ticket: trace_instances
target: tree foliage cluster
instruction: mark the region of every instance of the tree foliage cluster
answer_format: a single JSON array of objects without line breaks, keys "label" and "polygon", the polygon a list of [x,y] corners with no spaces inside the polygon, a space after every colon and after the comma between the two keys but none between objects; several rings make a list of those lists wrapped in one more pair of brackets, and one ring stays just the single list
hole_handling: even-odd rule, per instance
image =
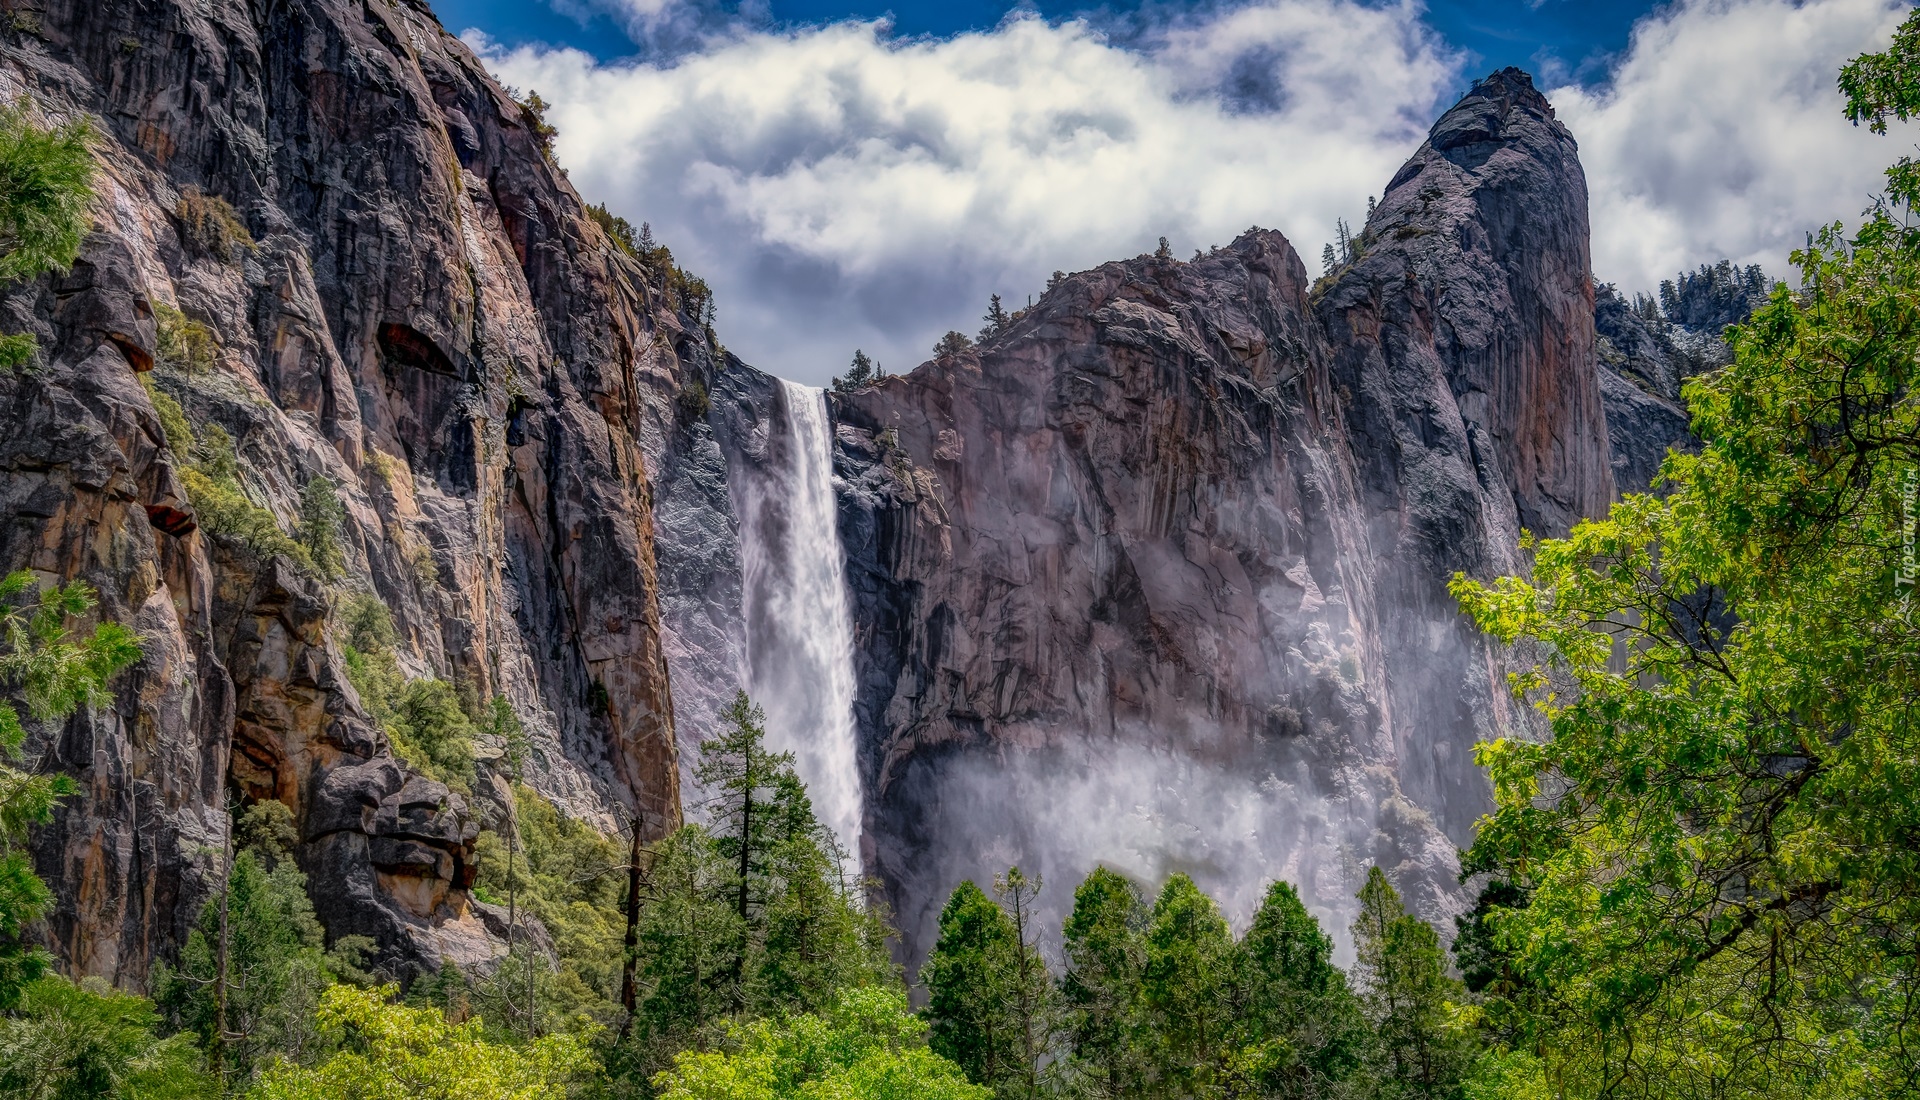
[{"label": "tree foliage cluster", "polygon": [[1378,867],[1369,871],[1353,931],[1359,958],[1351,979],[1332,962],[1333,945],[1290,884],[1273,882],[1246,932],[1236,939],[1216,904],[1186,875],[1174,874],[1150,902],[1133,880],[1099,867],[1080,884],[1062,931],[1063,964],[1055,974],[1042,954],[1032,912],[1041,883],[1012,868],[994,882],[994,898],[969,881],[957,887],[942,912],[938,942],[923,971],[931,1046],[1001,1098],[1070,1097],[1354,1097],[1431,1098],[1464,1096],[1478,1061],[1474,1037],[1457,1023],[1452,1006],[1465,1000],[1433,928],[1407,911]]},{"label": "tree foliage cluster", "polygon": [[[1913,388],[1920,349],[1920,234],[1912,219],[1920,175],[1905,158],[1888,171],[1888,194],[1852,233],[1830,225],[1794,255],[1800,287],[1777,286],[1748,320],[1728,330],[1732,362],[1688,381],[1684,393],[1701,450],[1667,456],[1659,495],[1631,495],[1565,538],[1533,544],[1531,576],[1453,583],[1464,609],[1490,634],[1542,654],[1512,685],[1547,717],[1551,739],[1501,738],[1478,748],[1496,786],[1497,811],[1483,821],[1466,866],[1490,882],[1462,931],[1460,960],[1486,999],[1478,1011],[1502,1063],[1488,1095],[1596,1097],[1894,1097],[1920,1094],[1920,640],[1913,611],[1915,523],[1920,516],[1920,411]],[[1856,58],[1840,76],[1850,117],[1880,130],[1920,106],[1920,16],[1909,17],[1886,52]],[[1704,297],[1749,292],[1747,272],[1706,273]]]}]

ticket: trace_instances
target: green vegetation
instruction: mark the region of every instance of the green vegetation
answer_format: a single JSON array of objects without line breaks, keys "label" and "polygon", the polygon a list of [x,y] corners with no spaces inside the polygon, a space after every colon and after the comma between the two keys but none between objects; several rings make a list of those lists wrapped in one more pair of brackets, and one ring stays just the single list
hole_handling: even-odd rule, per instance
[{"label": "green vegetation", "polygon": [[231,204],[220,196],[207,194],[196,186],[186,186],[175,206],[175,216],[180,220],[182,240],[199,254],[224,262],[232,262],[254,248],[255,244],[244,222]]},{"label": "green vegetation", "polygon": [[260,558],[287,556],[302,570],[314,575],[320,572],[307,547],[287,534],[271,511],[253,503],[240,482],[239,462],[231,435],[218,424],[208,424],[198,432],[197,459],[178,471],[196,513],[201,528]]},{"label": "green vegetation", "polygon": [[217,340],[209,327],[188,317],[178,309],[163,302],[153,302],[158,334],[156,365],[189,374],[203,373],[215,364],[218,352]]},{"label": "green vegetation", "polygon": [[969,1083],[953,1065],[929,1051],[921,1042],[926,1025],[910,1013],[900,991],[878,988],[852,988],[839,996],[821,1012],[732,1024],[718,1051],[683,1051],[656,1081],[662,1100],[811,1100],[830,1097],[869,1100],[989,1100],[992,1091]]},{"label": "green vegetation", "polygon": [[[0,284],[36,277],[46,272],[66,270],[74,261],[88,226],[86,209],[93,196],[92,126],[84,120],[51,126],[38,125],[30,116],[30,105],[24,100],[0,107]],[[0,334],[0,370],[13,370],[32,363],[38,344],[32,334]],[[18,31],[20,17],[33,18],[29,12],[11,13]]]},{"label": "green vegetation", "polygon": [[[1690,380],[1684,390],[1702,451],[1667,457],[1662,496],[1629,496],[1602,519],[1534,547],[1532,577],[1453,584],[1464,608],[1496,638],[1534,645],[1542,662],[1513,683],[1551,722],[1551,741],[1501,739],[1479,748],[1495,782],[1498,809],[1483,825],[1466,865],[1494,883],[1463,927],[1461,960],[1486,997],[1480,1012],[1501,1050],[1486,1095],[1831,1097],[1914,1096],[1920,1027],[1920,731],[1920,639],[1910,610],[1920,409],[1913,390],[1920,339],[1920,232],[1911,226],[1920,172],[1905,158],[1889,171],[1888,197],[1851,236],[1830,226],[1796,254],[1800,291],[1778,286],[1748,321],[1729,330],[1733,363]],[[1850,116],[1880,129],[1920,105],[1920,15],[1903,25],[1889,52],[1856,59],[1841,76]]]},{"label": "green vegetation", "polygon": [[1246,933],[1236,940],[1216,905],[1184,873],[1171,876],[1150,906],[1138,886],[1110,869],[1098,868],[1079,885],[1063,931],[1065,973],[1051,975],[1033,937],[1030,915],[1040,884],[1013,869],[996,882],[997,902],[969,881],[956,888],[940,916],[940,937],[924,969],[930,1046],[1002,1100],[1039,1097],[1340,1097],[1419,1100],[1464,1097],[1479,1064],[1480,1042],[1465,1021],[1466,991],[1448,976],[1435,929],[1405,912],[1397,893],[1377,866],[1369,871],[1353,933],[1359,956],[1353,989],[1331,960],[1332,944],[1289,884],[1273,883]]},{"label": "green vegetation", "polygon": [[831,382],[831,386],[836,392],[851,393],[882,379],[888,377],[886,370],[859,349],[855,350],[849,369],[845,377],[834,377]]},{"label": "green vegetation", "polygon": [[390,986],[373,991],[335,984],[322,993],[314,1024],[333,1053],[310,1066],[284,1060],[270,1068],[249,1095],[255,1100],[487,1100],[565,1100],[593,1063],[585,1037],[572,1034],[551,1035],[518,1045],[488,1041],[479,1020],[450,1023],[439,1010],[391,1004],[397,990]]}]

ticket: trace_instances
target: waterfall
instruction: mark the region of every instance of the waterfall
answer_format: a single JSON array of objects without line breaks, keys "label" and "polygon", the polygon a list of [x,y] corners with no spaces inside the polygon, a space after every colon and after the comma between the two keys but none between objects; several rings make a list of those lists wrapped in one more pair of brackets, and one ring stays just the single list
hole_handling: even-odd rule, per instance
[{"label": "waterfall", "polygon": [[768,747],[792,753],[821,823],[831,828],[845,850],[857,858],[862,809],[855,745],[852,629],[832,482],[831,442],[823,392],[782,380],[786,446],[776,437],[767,449],[771,469],[752,489],[741,517],[741,548],[749,694],[765,709]]}]

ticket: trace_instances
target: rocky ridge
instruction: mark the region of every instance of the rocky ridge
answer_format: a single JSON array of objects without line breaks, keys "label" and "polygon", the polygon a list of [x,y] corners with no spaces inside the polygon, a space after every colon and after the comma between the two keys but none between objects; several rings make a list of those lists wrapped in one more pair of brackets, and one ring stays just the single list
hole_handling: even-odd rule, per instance
[{"label": "rocky ridge", "polygon": [[[712,343],[670,267],[631,254],[598,225],[546,154],[538,117],[508,96],[421,3],[302,0],[265,9],[233,0],[191,5],[49,0],[34,27],[16,21],[0,63],[0,97],[27,95],[44,116],[95,118],[101,169],[95,228],[70,274],[8,289],[0,303],[7,330],[36,332],[44,359],[35,371],[0,378],[1,567],[93,584],[107,614],[140,630],[146,657],[120,681],[116,705],[35,739],[39,765],[74,774],[83,790],[35,840],[38,866],[61,900],[49,935],[73,971],[141,987],[152,963],[176,949],[212,887],[230,813],[264,798],[287,804],[301,832],[296,852],[329,935],[371,934],[397,974],[450,960],[481,967],[501,949],[469,887],[475,831],[503,794],[496,744],[480,744],[480,784],[463,794],[400,762],[347,679],[340,602],[362,591],[391,609],[401,671],[455,683],[470,701],[505,696],[532,740],[531,783],[571,813],[612,829],[639,813],[649,834],[675,826],[680,814],[672,703],[657,598],[647,442],[673,432],[677,393],[712,369]],[[326,578],[282,551],[309,483],[323,476],[339,486],[343,568]],[[219,462],[216,427],[233,440],[232,480],[281,533],[237,530],[188,489],[195,471]],[[165,397],[177,403],[198,450],[164,422]]]}]

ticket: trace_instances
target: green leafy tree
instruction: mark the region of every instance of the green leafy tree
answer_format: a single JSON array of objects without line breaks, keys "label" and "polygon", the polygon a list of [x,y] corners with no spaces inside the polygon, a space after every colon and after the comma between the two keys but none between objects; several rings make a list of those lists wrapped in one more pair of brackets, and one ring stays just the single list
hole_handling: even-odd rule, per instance
[{"label": "green leafy tree", "polygon": [[488,1042],[480,1019],[450,1024],[439,1010],[390,1003],[396,991],[392,986],[370,991],[337,984],[323,993],[314,1021],[317,1029],[335,1052],[309,1067],[283,1061],[271,1066],[248,1095],[259,1100],[565,1100],[592,1066],[591,1053],[580,1035],[551,1035],[519,1046]]},{"label": "green leafy tree", "polygon": [[1009,961],[1015,956],[1018,937],[1008,914],[971,881],[963,881],[951,894],[940,915],[938,939],[920,975],[930,997],[924,1014],[930,1026],[929,1039],[931,1050],[961,1067],[969,1080],[1004,1096],[1021,1085],[1022,1039],[1009,1008]]},{"label": "green leafy tree", "polygon": [[950,330],[935,344],[934,353],[937,359],[949,359],[963,354],[975,347],[973,341],[962,333]]},{"label": "green leafy tree", "polygon": [[833,387],[837,392],[850,393],[862,388],[885,376],[884,372],[860,348],[856,350],[845,378],[835,377],[832,382]]},{"label": "green leafy tree", "polygon": [[[722,713],[720,733],[702,742],[695,778],[706,794],[705,810],[714,846],[732,866],[735,913],[743,926],[765,905],[774,880],[773,855],[782,846],[799,839],[814,840],[819,830],[802,786],[794,775],[792,753],[772,753],[765,748],[764,712],[742,690]],[[733,977],[737,986],[744,978],[748,942],[743,938],[736,954]]]},{"label": "green leafy tree", "polygon": [[[49,271],[64,270],[72,265],[88,226],[86,209],[93,196],[91,182],[95,168],[90,146],[94,130],[85,120],[47,127],[34,123],[25,100],[0,108],[0,284],[32,278]],[[0,370],[11,370],[31,363],[37,344],[32,334],[0,334]]]},{"label": "green leafy tree", "polygon": [[1257,1095],[1273,1097],[1320,1097],[1334,1094],[1354,1076],[1366,1047],[1368,1031],[1344,975],[1331,961],[1332,943],[1289,883],[1272,883],[1235,953],[1237,999],[1232,1042],[1237,1049],[1235,1071]]},{"label": "green leafy tree", "polygon": [[[1662,496],[1627,496],[1602,519],[1534,547],[1532,577],[1453,586],[1481,628],[1543,656],[1513,684],[1545,713],[1551,739],[1504,738],[1479,747],[1494,780],[1497,810],[1485,823],[1466,862],[1515,888],[1514,903],[1484,907],[1482,946],[1522,981],[1490,986],[1486,1013],[1513,1058],[1534,1064],[1514,1088],[1551,1086],[1571,1095],[1828,1097],[1914,1095],[1920,1073],[1920,783],[1920,641],[1913,612],[1915,498],[1920,498],[1920,410],[1913,390],[1920,353],[1920,239],[1911,225],[1920,169],[1906,158],[1889,169],[1887,197],[1850,236],[1831,226],[1795,255],[1800,290],[1780,286],[1745,323],[1728,330],[1733,362],[1686,384],[1699,453],[1667,456]],[[1885,52],[1856,58],[1840,75],[1849,116],[1881,130],[1920,104],[1920,16],[1911,16]]]},{"label": "green leafy tree", "polygon": [[1141,991],[1145,966],[1144,930],[1149,916],[1138,887],[1123,875],[1099,866],[1077,887],[1072,910],[1062,930],[1067,969],[1060,984],[1068,1049],[1065,1070],[1082,1092],[1111,1100],[1142,1095],[1145,1067],[1141,1053],[1144,1025]]},{"label": "green leafy tree", "polygon": [[908,1011],[904,996],[896,990],[862,988],[847,991],[822,1013],[797,1015],[734,1025],[720,1051],[685,1051],[655,1080],[662,1100],[967,1100],[990,1100],[991,1091],[968,1082],[957,1066],[934,1053],[925,1044],[926,1025]]},{"label": "green leafy tree", "polygon": [[1156,899],[1145,938],[1145,962],[1142,991],[1152,1035],[1153,1094],[1168,1097],[1206,1095],[1216,1085],[1225,1052],[1232,1012],[1232,985],[1234,978],[1234,945],[1227,925],[1217,906],[1187,875],[1174,874]]},{"label": "green leafy tree", "polygon": [[[107,681],[141,655],[135,635],[119,623],[99,623],[88,635],[76,636],[71,621],[90,612],[96,603],[92,589],[80,581],[41,589],[32,572],[20,571],[0,579],[0,686],[25,705],[29,719],[43,724],[65,719],[80,708],[105,703]],[[27,941],[27,931],[51,902],[50,892],[34,872],[26,841],[31,826],[47,822],[59,800],[77,792],[65,776],[40,774],[21,766],[26,729],[13,702],[0,698],[0,1012],[12,1006],[22,987],[45,972],[49,957]]]},{"label": "green leafy tree", "polygon": [[49,974],[23,987],[12,1011],[0,1016],[0,1094],[16,1100],[211,1100],[219,1094],[214,1080],[200,1070],[200,1055],[186,1034],[159,1039],[160,1018],[146,998],[112,989],[102,979],[90,978],[79,984]]}]

